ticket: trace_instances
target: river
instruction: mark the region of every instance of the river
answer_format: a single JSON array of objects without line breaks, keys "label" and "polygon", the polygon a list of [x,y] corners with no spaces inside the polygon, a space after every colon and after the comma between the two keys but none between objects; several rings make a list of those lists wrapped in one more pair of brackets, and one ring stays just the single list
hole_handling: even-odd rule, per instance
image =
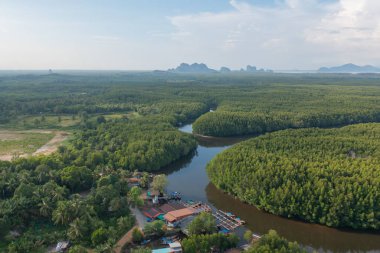
[{"label": "river", "polygon": [[[202,201],[219,209],[233,213],[240,217],[247,222],[246,226],[257,234],[264,234],[270,229],[274,229],[281,235],[291,241],[295,241],[309,248],[311,248],[319,252],[380,252],[380,234],[339,230],[320,225],[307,223],[280,217],[261,211],[254,207],[246,204],[218,190],[209,180],[205,169],[207,164],[215,155],[235,144],[245,139],[243,138],[221,138],[197,137],[198,143],[198,147],[194,153],[170,166],[167,170],[169,183],[167,189],[169,191],[176,191],[180,192],[185,200],[190,200]],[[192,134],[192,125],[185,125],[178,130]]]}]

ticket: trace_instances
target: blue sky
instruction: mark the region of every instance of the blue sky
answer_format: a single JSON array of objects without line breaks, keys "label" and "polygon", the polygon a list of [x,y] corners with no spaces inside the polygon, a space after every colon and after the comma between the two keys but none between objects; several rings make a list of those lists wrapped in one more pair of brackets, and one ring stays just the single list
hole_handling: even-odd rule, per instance
[{"label": "blue sky", "polygon": [[380,65],[380,17],[380,1],[372,0],[268,0],[124,0],[0,0],[0,69],[128,69],[133,70],[156,69],[166,69],[177,65],[182,62],[203,62],[215,68],[222,66],[239,68],[248,64],[273,69],[311,69],[350,62],[361,64]]}]

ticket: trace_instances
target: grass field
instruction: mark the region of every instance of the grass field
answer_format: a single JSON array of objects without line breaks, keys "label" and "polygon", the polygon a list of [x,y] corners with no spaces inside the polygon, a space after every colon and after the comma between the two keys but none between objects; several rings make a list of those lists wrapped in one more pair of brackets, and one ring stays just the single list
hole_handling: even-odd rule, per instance
[{"label": "grass field", "polygon": [[34,153],[40,148],[46,144],[56,136],[56,133],[51,131],[20,131],[0,130],[0,160],[11,160],[15,156],[26,156]]}]

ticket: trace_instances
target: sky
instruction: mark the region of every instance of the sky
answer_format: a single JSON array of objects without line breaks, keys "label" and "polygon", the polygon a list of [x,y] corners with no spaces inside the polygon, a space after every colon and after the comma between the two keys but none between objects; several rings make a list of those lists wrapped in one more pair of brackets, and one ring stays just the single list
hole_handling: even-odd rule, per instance
[{"label": "sky", "polygon": [[177,66],[182,62],[193,63],[205,63],[210,67],[218,69],[222,66],[239,69],[248,65],[277,70],[289,70],[293,69],[308,70],[316,69],[322,66],[333,66],[349,63],[380,66],[380,0],[374,0],[32,0],[0,0],[0,69],[73,69],[140,70],[167,69]]}]

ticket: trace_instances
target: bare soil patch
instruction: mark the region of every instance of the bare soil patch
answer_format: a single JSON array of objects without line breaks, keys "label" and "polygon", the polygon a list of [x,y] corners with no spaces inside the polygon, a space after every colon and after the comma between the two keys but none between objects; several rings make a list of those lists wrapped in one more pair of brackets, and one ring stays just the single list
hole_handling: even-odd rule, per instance
[{"label": "bare soil patch", "polygon": [[6,161],[10,161],[17,157],[26,157],[32,155],[48,155],[56,151],[61,143],[67,139],[69,135],[69,133],[63,131],[43,130],[39,130],[34,130],[19,131],[5,130],[0,130],[0,160]]},{"label": "bare soil patch", "polygon": [[55,136],[47,143],[34,152],[33,155],[48,155],[55,152],[58,148],[60,144],[68,138],[69,134],[66,132],[60,131],[56,131],[55,134]]}]

